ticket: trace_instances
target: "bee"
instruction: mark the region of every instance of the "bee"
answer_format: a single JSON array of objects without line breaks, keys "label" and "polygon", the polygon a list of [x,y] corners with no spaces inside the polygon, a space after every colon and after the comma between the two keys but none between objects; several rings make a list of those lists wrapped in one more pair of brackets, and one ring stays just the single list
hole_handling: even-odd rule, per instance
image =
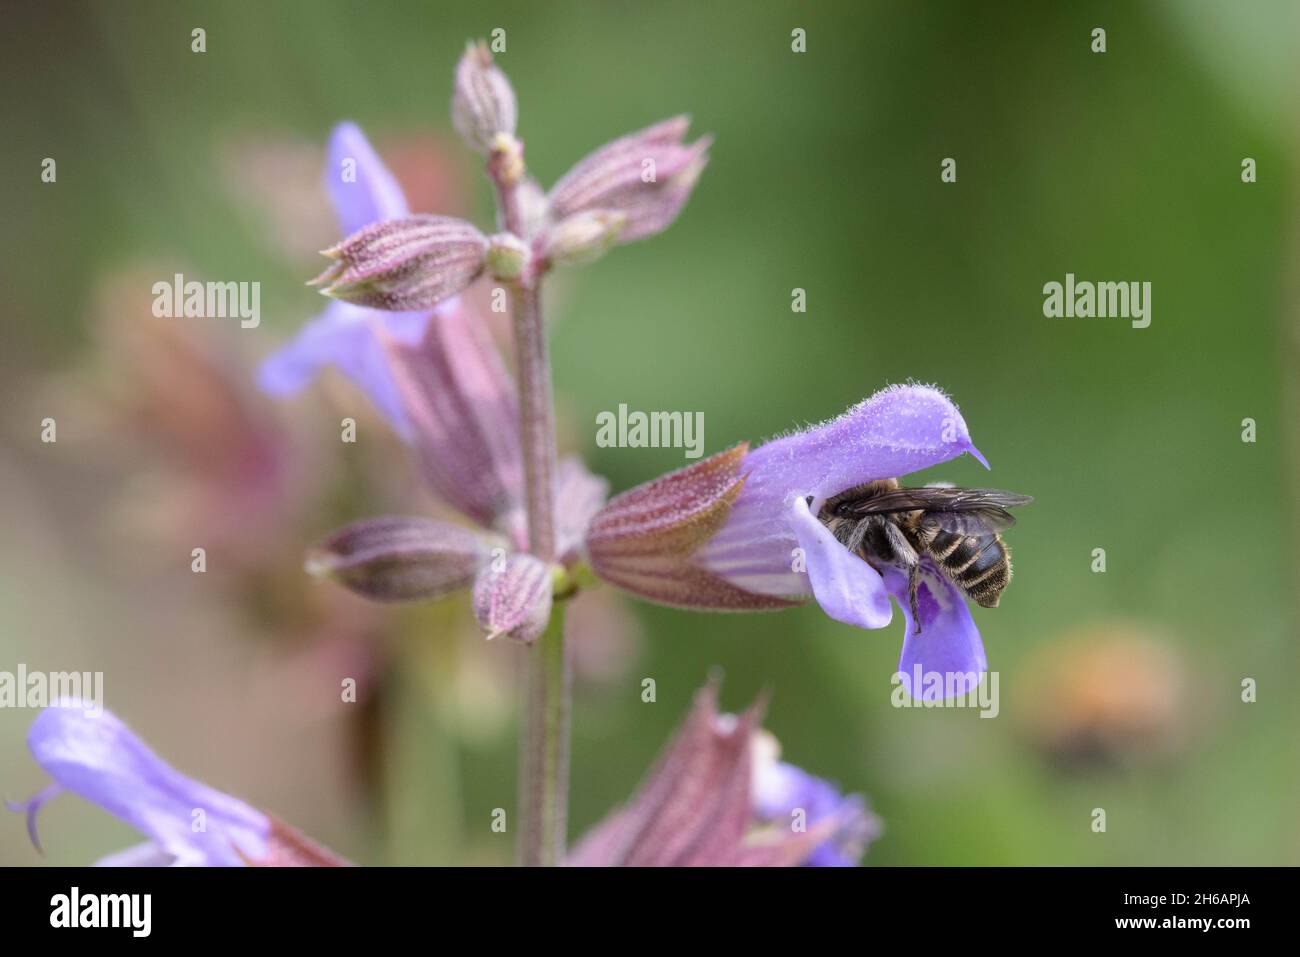
[{"label": "bee", "polygon": [[1032,497],[994,489],[969,489],[950,486],[901,487],[896,479],[884,479],[860,485],[825,501],[818,518],[843,545],[879,571],[886,565],[908,574],[910,608],[917,635],[921,630],[917,599],[923,559],[928,558],[942,574],[981,607],[996,607],[1012,573],[1010,554],[999,533],[1013,526],[1016,520],[1006,509],[1031,503]]}]

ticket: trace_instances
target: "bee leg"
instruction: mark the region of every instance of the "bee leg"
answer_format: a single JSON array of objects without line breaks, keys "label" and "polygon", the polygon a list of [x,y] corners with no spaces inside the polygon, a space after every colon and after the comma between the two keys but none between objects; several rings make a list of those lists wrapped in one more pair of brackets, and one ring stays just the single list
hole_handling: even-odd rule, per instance
[{"label": "bee leg", "polygon": [[912,619],[915,624],[915,635],[919,636],[922,631],[922,625],[919,613],[918,600],[918,592],[920,580],[920,567],[919,562],[909,568],[909,600]]},{"label": "bee leg", "polygon": [[922,625],[919,613],[918,592],[920,581],[920,556],[899,527],[892,522],[883,522],[883,529],[895,562],[907,572],[910,610],[915,629],[914,635],[921,635]]}]

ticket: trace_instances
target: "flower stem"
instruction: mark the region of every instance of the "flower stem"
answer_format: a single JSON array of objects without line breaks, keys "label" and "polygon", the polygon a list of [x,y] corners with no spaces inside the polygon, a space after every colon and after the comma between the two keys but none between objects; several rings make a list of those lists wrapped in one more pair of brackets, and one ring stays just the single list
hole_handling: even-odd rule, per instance
[{"label": "flower stem", "polygon": [[529,723],[524,736],[524,752],[521,756],[521,789],[523,816],[521,824],[520,863],[526,866],[556,866],[564,856],[567,814],[569,716],[571,674],[565,648],[563,631],[564,602],[556,604],[546,631],[527,651],[527,711]]},{"label": "flower stem", "polygon": [[552,390],[545,330],[540,309],[540,297],[535,281],[531,278],[514,286],[514,331],[520,386],[521,408],[521,440],[523,456],[529,549],[535,556],[549,563],[555,559],[554,501],[555,435]]},{"label": "flower stem", "polygon": [[[556,603],[546,633],[527,651],[527,681],[525,751],[521,763],[522,832],[519,858],[525,866],[553,866],[563,857],[567,809],[568,727],[570,688],[563,636],[563,603]],[[555,559],[554,500],[555,438],[549,364],[536,286],[521,282],[516,289],[514,319],[521,392],[521,434],[524,457],[528,534],[531,553],[549,562]]]},{"label": "flower stem", "polygon": [[[557,601],[545,634],[526,651],[526,697],[520,759],[520,834],[518,859],[525,866],[555,866],[564,857],[567,814],[569,723],[571,687],[563,636],[563,603]],[[556,560],[554,475],[556,467],[554,410],[546,334],[540,303],[539,277],[530,267],[512,286],[514,335],[520,388],[521,430],[529,551],[547,563]],[[506,229],[520,235],[517,180],[507,181],[498,174],[500,166],[488,166],[497,187],[498,203]]]},{"label": "flower stem", "polygon": [[[520,862],[527,866],[553,866],[563,857],[567,811],[568,725],[570,690],[563,638],[563,604],[557,602],[545,634],[526,651],[526,701],[520,775],[521,814]],[[554,494],[555,438],[550,372],[537,286],[526,280],[514,288],[514,323],[521,398],[521,440],[524,462],[529,550],[547,562],[555,560]]]}]

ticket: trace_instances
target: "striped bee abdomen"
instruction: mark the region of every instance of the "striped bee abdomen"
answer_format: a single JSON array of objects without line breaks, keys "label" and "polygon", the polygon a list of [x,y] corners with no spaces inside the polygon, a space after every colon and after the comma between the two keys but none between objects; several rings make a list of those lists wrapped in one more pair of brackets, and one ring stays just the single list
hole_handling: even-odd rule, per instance
[{"label": "striped bee abdomen", "polygon": [[1010,580],[1010,565],[1009,554],[999,535],[995,533],[979,536],[963,536],[941,531],[930,544],[930,552],[951,580],[974,601],[983,607],[996,607],[1002,591]]}]

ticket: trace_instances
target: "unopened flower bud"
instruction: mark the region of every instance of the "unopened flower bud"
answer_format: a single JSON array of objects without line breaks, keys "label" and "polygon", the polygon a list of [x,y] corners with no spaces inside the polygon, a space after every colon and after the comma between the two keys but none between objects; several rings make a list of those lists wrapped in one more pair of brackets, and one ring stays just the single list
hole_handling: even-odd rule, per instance
[{"label": "unopened flower bud", "polygon": [[530,255],[529,247],[511,233],[501,233],[490,238],[487,256],[487,267],[490,274],[497,280],[509,281],[519,277],[528,264]]},{"label": "unopened flower bud", "polygon": [[559,222],[581,211],[601,209],[625,214],[626,220],[617,242],[626,243],[657,234],[673,222],[689,197],[706,163],[710,140],[706,137],[690,144],[683,142],[689,122],[685,116],[670,119],[607,144],[582,160],[554,186],[549,195],[549,215],[553,222]]},{"label": "unopened flower bud", "polygon": [[390,517],[359,521],[337,531],[308,556],[307,571],[315,576],[334,578],[354,592],[376,601],[406,601],[435,599],[469,586],[478,570],[487,563],[490,553],[488,543],[470,530],[430,519]]},{"label": "unopened flower bud", "polygon": [[323,294],[367,307],[395,311],[425,310],[467,287],[484,269],[488,245],[486,238],[471,224],[449,217],[422,215],[380,222],[362,229],[322,253],[336,261],[311,283],[324,286]]},{"label": "unopened flower bud", "polygon": [[552,574],[549,566],[539,558],[523,553],[509,555],[502,563],[493,562],[482,570],[474,584],[473,607],[477,619],[489,639],[504,635],[526,643],[534,642],[545,631],[552,608]]},{"label": "unopened flower bud", "polygon": [[626,215],[605,210],[589,210],[572,215],[549,230],[544,247],[544,255],[554,265],[574,265],[590,263],[604,255],[616,242],[626,222]]},{"label": "unopened flower bud", "polygon": [[455,128],[470,147],[483,154],[492,154],[499,133],[513,138],[517,120],[517,106],[514,92],[504,73],[494,65],[492,56],[484,42],[468,44],[456,68],[452,104],[452,117]]}]

